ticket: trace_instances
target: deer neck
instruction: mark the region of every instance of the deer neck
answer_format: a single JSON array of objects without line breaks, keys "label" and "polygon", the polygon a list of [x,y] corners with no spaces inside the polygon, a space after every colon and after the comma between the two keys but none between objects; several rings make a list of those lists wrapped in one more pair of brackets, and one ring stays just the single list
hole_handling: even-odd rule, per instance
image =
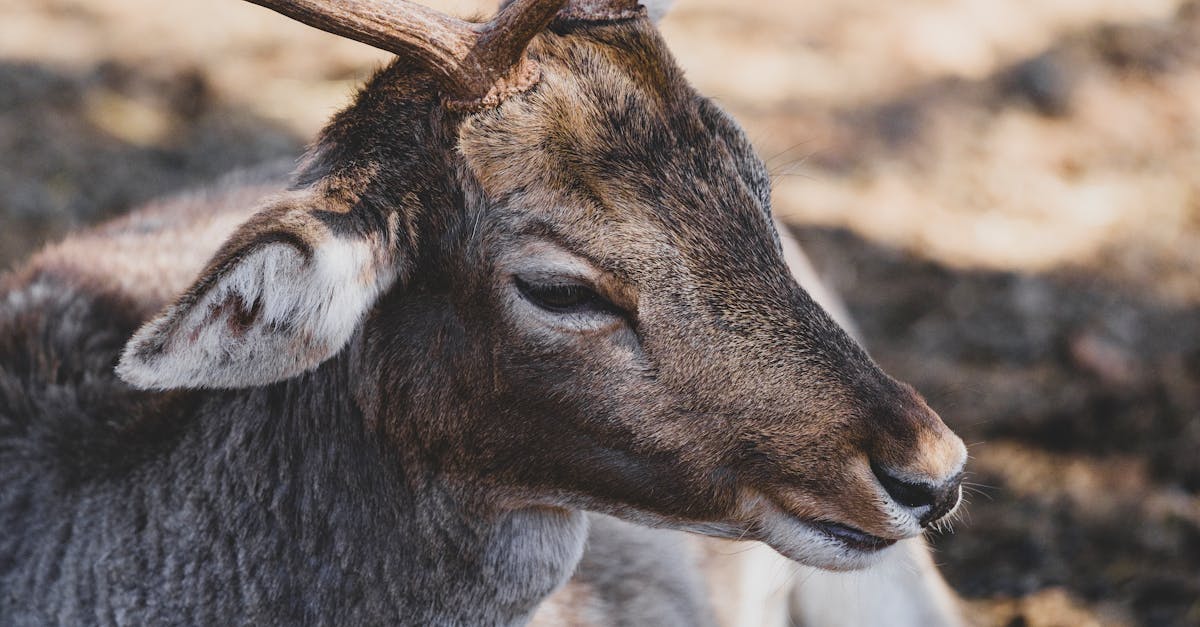
[{"label": "deer neck", "polygon": [[205,524],[196,525],[214,538],[196,540],[194,546],[221,546],[222,538],[239,537],[238,562],[262,566],[240,574],[241,599],[259,599],[275,613],[281,607],[304,607],[299,623],[307,617],[337,617],[340,624],[372,624],[398,621],[407,624],[523,624],[541,601],[569,578],[581,555],[586,535],[586,517],[580,512],[549,508],[505,508],[485,490],[455,483],[417,455],[383,444],[348,394],[346,359],[338,357],[309,375],[263,389],[213,394],[198,427],[177,447],[170,482],[183,483],[179,475],[197,477],[199,502],[210,503]]}]

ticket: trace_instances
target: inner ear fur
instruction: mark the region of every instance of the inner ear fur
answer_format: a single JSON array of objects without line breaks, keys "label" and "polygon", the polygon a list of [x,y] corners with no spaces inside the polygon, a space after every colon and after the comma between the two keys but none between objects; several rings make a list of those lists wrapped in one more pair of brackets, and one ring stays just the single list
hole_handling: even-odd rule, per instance
[{"label": "inner ear fur", "polygon": [[194,284],[163,312],[140,329],[126,345],[117,368],[118,375],[129,384],[142,389],[209,388],[235,388],[263,385],[286,379],[312,369],[342,350],[377,297],[395,282],[399,265],[390,243],[395,241],[396,216],[384,221],[388,233],[365,233],[358,229],[331,229],[329,217],[346,218],[347,208],[315,192],[303,191],[277,197],[236,231],[213,258]]}]

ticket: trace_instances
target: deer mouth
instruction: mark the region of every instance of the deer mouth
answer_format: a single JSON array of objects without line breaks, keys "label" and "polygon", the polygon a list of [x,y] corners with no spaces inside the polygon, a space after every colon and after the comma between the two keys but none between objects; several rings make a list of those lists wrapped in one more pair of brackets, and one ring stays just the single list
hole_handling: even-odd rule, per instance
[{"label": "deer mouth", "polygon": [[806,520],[801,521],[827,537],[851,549],[864,553],[872,553],[894,545],[898,540],[873,535],[852,526],[836,523]]},{"label": "deer mouth", "polygon": [[861,569],[877,563],[883,553],[904,538],[919,535],[919,531],[911,534],[899,529],[887,536],[880,536],[843,522],[834,522],[809,512],[801,512],[788,507],[781,500],[759,492],[753,493],[747,503],[751,512],[752,531],[745,536],[764,542],[789,559],[809,566],[840,571]]}]

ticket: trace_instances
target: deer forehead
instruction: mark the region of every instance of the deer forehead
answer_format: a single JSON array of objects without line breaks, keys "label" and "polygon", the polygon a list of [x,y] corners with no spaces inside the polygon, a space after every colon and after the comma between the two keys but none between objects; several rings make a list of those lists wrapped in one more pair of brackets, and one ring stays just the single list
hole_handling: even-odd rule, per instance
[{"label": "deer forehead", "polygon": [[530,50],[539,61],[542,79],[529,93],[467,119],[459,132],[460,148],[489,194],[497,197],[513,189],[546,188],[566,192],[599,179],[614,182],[636,175],[661,181],[664,175],[655,168],[672,165],[670,151],[681,146],[693,147],[706,142],[707,134],[699,114],[699,100],[683,80],[653,27],[637,22],[563,36],[547,33]]},{"label": "deer forehead", "polygon": [[[739,129],[714,106],[696,95],[683,79],[653,28],[638,22],[604,30],[600,35],[543,35],[532,51],[543,69],[540,84],[524,96],[466,119],[459,131],[459,151],[490,199],[506,200],[575,234],[608,256],[626,257],[633,267],[652,270],[667,258],[671,265],[715,266],[734,251],[742,258],[735,280],[744,280],[746,272],[786,273],[776,258],[776,239],[768,215],[769,191],[763,167]],[[747,268],[746,260],[767,262]],[[750,259],[743,254],[748,247],[756,251]]]}]

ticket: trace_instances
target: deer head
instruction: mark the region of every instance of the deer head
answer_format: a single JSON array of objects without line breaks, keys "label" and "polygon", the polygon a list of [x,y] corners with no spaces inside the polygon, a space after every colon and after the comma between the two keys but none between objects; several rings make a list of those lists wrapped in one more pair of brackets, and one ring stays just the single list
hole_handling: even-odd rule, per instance
[{"label": "deer head", "polygon": [[770,213],[769,178],[737,123],[688,85],[641,6],[617,0],[513,0],[490,22],[473,25],[400,0],[253,0],[300,20],[399,54],[326,129],[297,172],[292,191],[270,201],[224,245],[194,285],[130,341],[118,369],[126,382],[148,389],[264,386],[316,368],[336,355],[349,371],[362,419],[405,458],[508,504],[592,509],[640,522],[727,537],[760,539],[792,559],[825,568],[860,568],[897,539],[914,536],[957,504],[965,448],[913,389],[888,377],[797,285],[784,261]]}]

